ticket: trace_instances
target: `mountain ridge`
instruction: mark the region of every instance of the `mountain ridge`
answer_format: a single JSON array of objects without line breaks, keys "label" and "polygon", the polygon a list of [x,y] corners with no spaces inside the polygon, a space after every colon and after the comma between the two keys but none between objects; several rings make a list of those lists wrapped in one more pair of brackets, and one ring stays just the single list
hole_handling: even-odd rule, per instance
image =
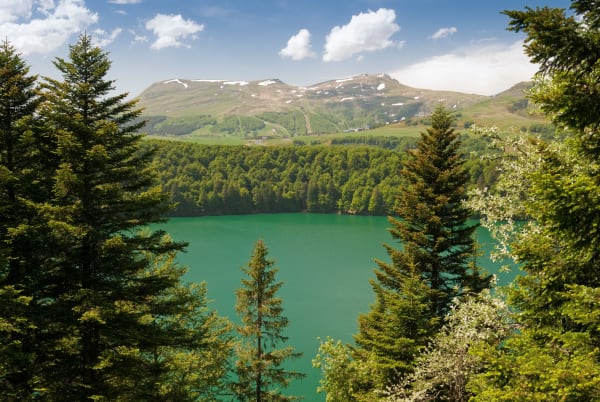
[{"label": "mountain ridge", "polygon": [[[266,137],[277,137],[282,138],[313,134],[336,133],[352,130],[363,130],[378,126],[408,122],[412,124],[415,120],[426,117],[438,104],[442,103],[460,118],[476,121],[487,113],[492,117],[508,120],[513,119],[516,124],[525,124],[531,121],[545,121],[541,117],[527,114],[534,110],[528,106],[524,93],[531,83],[519,83],[496,95],[491,96],[414,88],[403,84],[386,74],[362,74],[321,82],[307,86],[290,85],[276,78],[248,81],[189,79],[173,78],[153,83],[138,96],[139,104],[144,110],[143,117],[149,121],[148,134],[175,136],[231,136],[247,138]],[[480,108],[479,114],[469,112]]]}]

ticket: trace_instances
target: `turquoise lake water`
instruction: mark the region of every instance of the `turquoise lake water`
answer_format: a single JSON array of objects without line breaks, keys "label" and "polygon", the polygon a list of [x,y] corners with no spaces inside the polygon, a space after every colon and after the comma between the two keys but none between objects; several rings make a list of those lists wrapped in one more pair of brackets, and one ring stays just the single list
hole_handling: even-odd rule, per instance
[{"label": "turquoise lake water", "polygon": [[[317,353],[320,338],[324,339],[328,336],[350,343],[357,330],[357,317],[362,312],[367,312],[374,296],[369,283],[376,265],[374,259],[389,261],[382,243],[396,244],[388,233],[389,224],[386,217],[376,217],[298,213],[184,218],[175,218],[161,225],[174,239],[189,242],[187,252],[179,254],[178,261],[190,268],[185,279],[194,282],[206,281],[212,308],[235,321],[235,292],[243,275],[241,268],[249,262],[256,240],[263,239],[269,251],[269,257],[275,260],[278,270],[277,279],[285,282],[279,294],[283,300],[284,314],[291,321],[285,334],[289,337],[288,344],[304,355],[292,363],[288,367],[304,372],[308,376],[287,388],[287,394],[302,395],[307,402],[325,401],[324,395],[316,392],[320,376],[319,370],[312,368],[311,361]],[[491,272],[497,272],[500,265],[491,262],[487,256],[493,242],[486,230],[479,228],[476,237],[484,254],[478,262]],[[499,283],[504,284],[511,280],[514,274],[499,272]]]}]

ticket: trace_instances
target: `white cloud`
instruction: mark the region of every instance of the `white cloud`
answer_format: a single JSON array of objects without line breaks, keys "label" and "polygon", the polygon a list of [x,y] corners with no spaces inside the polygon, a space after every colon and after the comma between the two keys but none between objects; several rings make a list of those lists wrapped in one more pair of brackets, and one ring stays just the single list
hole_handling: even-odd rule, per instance
[{"label": "white cloud", "polygon": [[112,32],[108,33],[102,29],[98,29],[94,30],[92,37],[93,37],[93,41],[95,45],[101,47],[105,47],[112,43],[120,34],[123,30],[120,28],[115,28]]},{"label": "white cloud", "polygon": [[306,29],[301,29],[298,33],[290,38],[287,43],[286,47],[280,50],[279,55],[282,57],[288,57],[294,60],[301,60],[305,58],[316,57],[315,53],[312,51],[310,42],[311,38],[310,32]]},{"label": "white cloud", "polygon": [[142,35],[140,35],[132,29],[129,29],[128,32],[134,37],[133,41],[134,43],[141,42],[148,42],[148,38],[146,36]]},{"label": "white cloud", "polygon": [[538,67],[530,63],[528,58],[524,53],[522,40],[511,44],[487,44],[483,46],[465,48],[454,53],[437,56],[428,60],[405,67],[389,73],[393,77],[404,84],[418,88],[426,89],[447,90],[486,95],[493,95],[509,88],[518,82],[531,80]]},{"label": "white cloud", "polygon": [[27,19],[31,16],[33,1],[29,0],[7,0],[0,2],[0,24],[8,22],[13,22],[23,18]]},{"label": "white cloud", "polygon": [[396,45],[390,38],[394,33],[400,30],[400,27],[394,22],[396,17],[394,10],[390,9],[381,8],[375,12],[371,11],[352,16],[351,20],[347,25],[334,27],[327,36],[323,58],[324,61],[340,61],[351,57],[355,54],[367,51],[375,51]]},{"label": "white cloud", "polygon": [[432,35],[432,39],[440,39],[445,38],[454,34],[458,31],[456,27],[450,27],[448,28],[441,28],[436,32]]},{"label": "white cloud", "polygon": [[37,3],[37,10],[41,13],[47,15],[51,14],[51,11],[54,7],[54,0],[38,0]]},{"label": "white cloud", "polygon": [[204,25],[198,24],[192,20],[184,20],[181,15],[171,15],[157,14],[154,18],[146,22],[145,27],[156,35],[157,39],[151,44],[151,48],[159,50],[160,49],[170,47],[178,47],[187,46],[179,40],[189,38],[196,39],[196,33],[204,30]]},{"label": "white cloud", "polygon": [[21,52],[25,54],[38,53],[49,53],[66,43],[72,35],[81,33],[84,29],[98,21],[98,15],[86,8],[84,0],[60,0],[56,1],[46,0],[9,0],[0,2],[0,32]]}]

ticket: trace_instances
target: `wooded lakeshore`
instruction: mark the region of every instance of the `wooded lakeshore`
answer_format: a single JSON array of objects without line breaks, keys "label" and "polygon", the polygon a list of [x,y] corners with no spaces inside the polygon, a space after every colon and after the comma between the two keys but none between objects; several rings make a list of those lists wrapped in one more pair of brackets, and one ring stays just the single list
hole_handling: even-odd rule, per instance
[{"label": "wooded lakeshore", "polygon": [[[212,310],[207,297],[208,282],[188,283],[176,256],[188,247],[160,228],[169,216],[301,211],[388,216],[390,240],[383,245],[388,258],[375,260],[372,280],[373,302],[358,318],[352,343],[326,336],[314,352],[313,364],[321,373],[319,390],[328,402],[375,401],[600,401],[600,245],[600,115],[600,10],[596,0],[575,0],[569,10],[544,8],[504,11],[512,31],[526,33],[525,52],[540,67],[527,97],[550,119],[558,135],[549,137],[474,125],[470,136],[460,134],[452,110],[441,103],[430,114],[428,126],[402,149],[357,145],[265,147],[203,146],[145,139],[137,101],[115,93],[115,83],[106,77],[112,65],[108,55],[85,33],[70,47],[68,57],[54,60],[61,79],[32,76],[21,54],[5,38],[0,47],[0,401],[293,401],[303,396],[287,394],[289,384],[305,376],[287,364],[300,356],[285,332],[289,324],[276,265],[263,239],[247,239],[251,249],[235,293],[238,324]],[[496,257],[513,259],[523,272],[510,286],[502,287],[479,264],[473,216],[497,239]]]}]

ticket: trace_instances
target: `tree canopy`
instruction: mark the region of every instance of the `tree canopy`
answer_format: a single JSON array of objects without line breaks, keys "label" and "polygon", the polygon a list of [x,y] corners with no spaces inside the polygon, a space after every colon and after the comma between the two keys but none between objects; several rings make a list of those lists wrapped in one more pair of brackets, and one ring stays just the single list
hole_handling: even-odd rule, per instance
[{"label": "tree canopy", "polygon": [[[170,194],[177,207],[168,214],[172,216],[190,216],[255,213],[291,212],[342,213],[364,215],[387,215],[392,213],[402,179],[397,173],[401,168],[407,153],[385,148],[384,140],[370,137],[376,141],[370,146],[364,145],[365,137],[351,137],[349,141],[343,141],[343,145],[315,146],[241,146],[205,145],[172,141],[149,140],[144,143],[156,150],[153,161],[162,190]],[[488,139],[473,140],[466,136],[462,136],[461,149],[469,179],[468,186],[481,188],[491,186],[496,177],[495,162],[470,156],[470,151],[486,149]],[[400,150],[404,151],[415,146],[416,140],[404,138],[406,144]],[[350,140],[359,142],[359,145],[347,145]]]},{"label": "tree canopy", "polygon": [[[597,111],[600,95],[598,91],[600,27],[600,10],[596,1],[573,1],[571,8],[574,15],[568,16],[566,10],[547,7],[504,12],[510,17],[510,29],[527,33],[525,49],[532,60],[540,64],[531,97],[568,136],[564,141],[554,143],[531,138],[526,152],[515,157],[536,162],[507,164],[512,183],[506,183],[506,188],[517,188],[510,194],[520,194],[523,189],[528,197],[523,200],[523,210],[532,222],[524,230],[511,237],[510,249],[526,274],[516,279],[514,288],[509,291],[509,303],[520,313],[514,316],[520,329],[497,345],[486,348],[481,354],[486,363],[485,369],[470,384],[475,400],[486,401],[508,400],[525,401],[548,400],[597,400],[600,396],[598,338],[598,291],[600,284],[598,265],[598,213],[600,186],[598,171],[598,144],[600,121]],[[503,203],[498,203],[492,210],[501,210]]]},{"label": "tree canopy", "polygon": [[[107,54],[92,44],[90,36],[82,35],[70,49],[68,58],[54,61],[63,79],[46,78],[36,93],[35,78],[27,75],[28,68],[17,53],[6,42],[0,49],[1,132],[0,171],[1,254],[0,293],[3,304],[1,312],[0,384],[7,400],[154,400],[196,400],[200,397],[212,398],[216,389],[221,389],[231,347],[228,323],[206,308],[205,288],[184,284],[181,280],[185,270],[173,261],[176,253],[186,247],[184,243],[175,242],[160,229],[150,229],[148,225],[161,222],[170,207],[169,196],[156,187],[151,168],[152,152],[141,144],[138,125],[131,122],[141,114],[134,101],[125,101],[126,94],[112,95],[113,82],[105,78],[111,66]],[[211,374],[200,377],[190,371],[210,367]]]},{"label": "tree canopy", "polygon": [[[476,226],[469,224],[470,211],[463,203],[466,197],[466,188],[469,177],[459,150],[460,144],[457,133],[451,128],[452,118],[450,113],[440,105],[432,115],[432,127],[422,134],[415,149],[411,149],[400,173],[402,179],[394,209],[394,215],[389,217],[392,238],[401,242],[401,250],[385,244],[391,262],[377,261],[376,279],[371,281],[376,298],[368,313],[359,315],[359,333],[354,336],[356,346],[348,349],[330,340],[321,344],[320,353],[314,364],[323,369],[322,389],[328,393],[328,400],[337,401],[340,395],[351,395],[351,401],[374,400],[382,397],[388,388],[398,384],[414,370],[416,359],[442,325],[454,299],[479,292],[490,285],[490,277],[481,274],[475,260],[476,252],[473,235]],[[339,369],[351,374],[343,379],[337,373]]]}]

